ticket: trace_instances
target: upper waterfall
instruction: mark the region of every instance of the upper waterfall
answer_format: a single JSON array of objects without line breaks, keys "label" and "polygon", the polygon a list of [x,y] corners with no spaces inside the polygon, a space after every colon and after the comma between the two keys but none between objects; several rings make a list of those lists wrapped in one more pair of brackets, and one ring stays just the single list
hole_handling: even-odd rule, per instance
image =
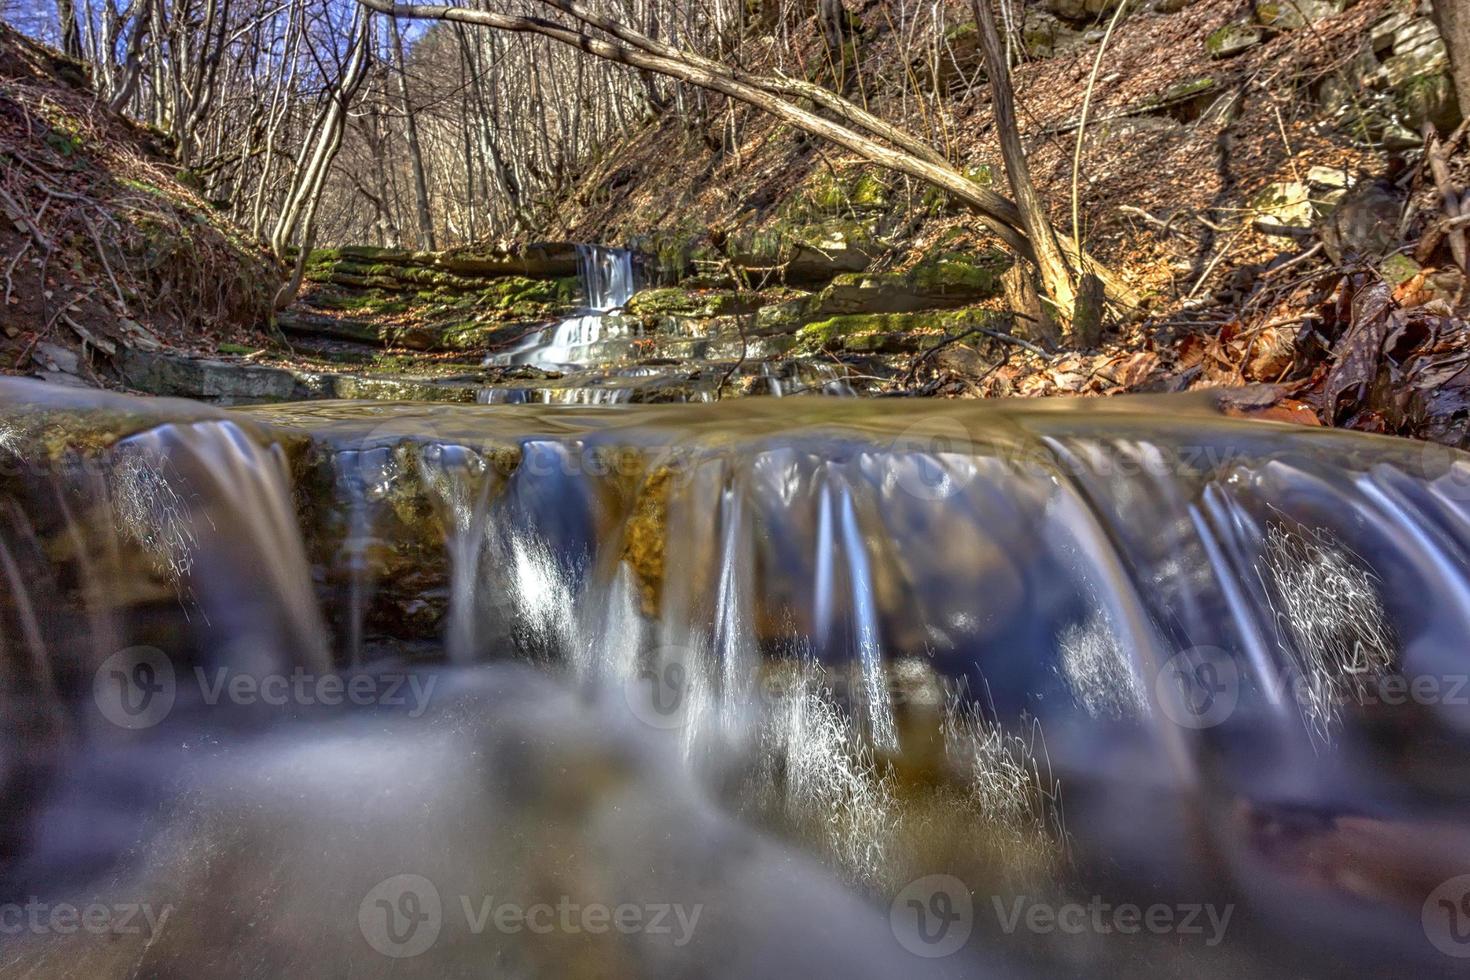
[{"label": "upper waterfall", "polygon": [[593,363],[598,359],[599,344],[627,336],[630,327],[614,318],[636,292],[636,269],[633,251],[603,246],[577,244],[579,274],[585,308],[577,314],[549,327],[534,332],[513,350],[488,357],[485,363],[492,366],[525,365],[547,369],[556,369]]}]

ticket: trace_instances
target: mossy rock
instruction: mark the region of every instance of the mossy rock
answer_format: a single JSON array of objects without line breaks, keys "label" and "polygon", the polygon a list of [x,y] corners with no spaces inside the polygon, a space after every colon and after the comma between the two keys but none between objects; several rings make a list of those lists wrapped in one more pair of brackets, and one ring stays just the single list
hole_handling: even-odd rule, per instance
[{"label": "mossy rock", "polygon": [[1258,23],[1275,31],[1286,31],[1295,30],[1339,14],[1347,8],[1349,0],[1264,0],[1255,6],[1255,15]]},{"label": "mossy rock", "polygon": [[714,308],[718,298],[725,294],[717,290],[698,290],[679,287],[669,287],[640,291],[627,303],[627,312],[646,321],[663,317],[709,317],[715,315]]},{"label": "mossy rock", "polygon": [[976,255],[943,250],[927,257],[906,273],[873,275],[853,274],[838,276],[813,305],[813,318],[848,313],[902,313],[967,305],[999,295],[1002,291],[1001,277],[1014,260],[999,250]]},{"label": "mossy rock", "polygon": [[1174,84],[1156,99],[1145,104],[1150,108],[1164,108],[1191,101],[1205,95],[1212,94],[1217,87],[1217,80],[1212,76],[1205,76]]},{"label": "mossy rock", "polygon": [[808,207],[816,215],[844,214],[850,212],[881,211],[889,206],[889,186],[879,174],[867,167],[859,167],[835,174],[826,170],[820,171],[808,180],[808,186],[803,196]]},{"label": "mossy rock", "polygon": [[1050,58],[1087,43],[1084,34],[1049,12],[1036,8],[1029,8],[1025,10],[1021,33],[1022,46],[1030,57],[1040,59]]},{"label": "mossy rock", "polygon": [[627,312],[649,325],[666,318],[705,319],[752,314],[784,295],[781,291],[752,292],[727,289],[694,289],[683,287],[668,287],[638,292],[628,303]]},{"label": "mossy rock", "polygon": [[1213,58],[1226,58],[1234,56],[1262,42],[1264,33],[1260,27],[1247,21],[1237,21],[1226,25],[1209,34],[1205,40],[1205,51]]},{"label": "mossy rock", "polygon": [[909,274],[909,278],[920,294],[931,299],[961,297],[973,300],[998,295],[1002,292],[1001,278],[1015,260],[1008,254],[998,249],[979,254],[943,251],[925,257]]},{"label": "mossy rock", "polygon": [[812,222],[777,222],[727,246],[735,264],[744,270],[758,287],[777,284],[810,285],[826,283],[842,273],[865,271],[888,247],[878,240],[872,221],[836,218]]},{"label": "mossy rock", "polygon": [[808,352],[819,351],[861,353],[909,353],[926,349],[940,343],[945,336],[961,333],[968,328],[984,326],[1003,320],[1003,315],[987,310],[961,309],[963,310],[840,315],[808,324],[798,332],[798,349]]},{"label": "mossy rock", "polygon": [[1412,132],[1420,132],[1426,122],[1433,123],[1439,132],[1451,132],[1458,126],[1463,116],[1453,81],[1446,72],[1431,72],[1408,77],[1394,89],[1394,99],[1403,125]]},{"label": "mossy rock", "polygon": [[[955,199],[948,193],[936,187],[931,187],[924,193],[923,205],[932,210],[943,210],[956,213],[966,209],[967,205]],[[994,189],[996,181],[996,169],[989,164],[982,163],[964,168],[963,175],[973,183],[984,189]]]}]

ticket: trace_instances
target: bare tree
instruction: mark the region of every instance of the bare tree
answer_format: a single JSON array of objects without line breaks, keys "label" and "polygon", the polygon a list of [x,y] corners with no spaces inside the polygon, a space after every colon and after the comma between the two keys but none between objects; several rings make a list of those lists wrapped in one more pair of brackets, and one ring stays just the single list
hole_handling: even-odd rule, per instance
[{"label": "bare tree", "polygon": [[1464,0],[1432,0],[1432,7],[1435,20],[1448,48],[1461,112],[1470,119],[1470,5]]},{"label": "bare tree", "polygon": [[396,18],[387,18],[398,71],[398,82],[407,146],[412,167],[414,183],[416,211],[420,247],[433,250],[437,248],[431,211],[427,181],[417,119],[417,114],[410,95],[407,66],[402,37]]},{"label": "bare tree", "polygon": [[[972,0],[992,93],[993,113],[1007,175],[1024,228],[1032,246],[1043,291],[1051,307],[1050,313],[1060,322],[1070,322],[1075,309],[1077,293],[1072,271],[1063,257],[1060,245],[1035,187],[1021,142],[1015,115],[1014,98],[1009,78],[1009,63],[990,8],[990,0]],[[1085,342],[1095,342],[1095,338],[1080,338]]]},{"label": "bare tree", "polygon": [[354,19],[351,44],[344,66],[331,83],[314,125],[312,138],[302,142],[291,190],[271,236],[272,249],[280,260],[286,260],[290,243],[294,240],[299,243],[292,276],[276,296],[276,309],[285,308],[300,290],[307,255],[315,241],[315,221],[328,171],[341,146],[349,107],[366,76],[371,56],[371,13],[360,9]]},{"label": "bare tree", "polygon": [[74,0],[57,0],[57,10],[60,32],[61,48],[67,56],[78,59],[82,58],[83,54],[80,31],[75,7]]},{"label": "bare tree", "polygon": [[[810,134],[831,141],[877,165],[927,182],[971,206],[983,224],[1012,250],[1034,264],[1040,263],[1019,207],[1001,195],[977,185],[948,164],[934,161],[932,152],[921,155],[875,141],[896,130],[885,123],[869,125],[872,116],[828,90],[817,104],[833,106],[850,128],[803,108],[779,94],[792,88],[790,79],[757,77],[657,41],[574,0],[540,0],[540,4],[560,11],[585,27],[597,29],[624,43],[603,40],[581,29],[543,18],[457,7],[406,5],[387,0],[359,0],[363,5],[392,16],[468,23],[503,31],[546,37],[602,59],[667,76],[759,108]],[[1122,306],[1133,306],[1136,298],[1119,279],[1065,236],[1052,232],[1072,266],[1101,279],[1109,299]],[[1072,296],[1050,298],[1063,316],[1073,308]]]}]

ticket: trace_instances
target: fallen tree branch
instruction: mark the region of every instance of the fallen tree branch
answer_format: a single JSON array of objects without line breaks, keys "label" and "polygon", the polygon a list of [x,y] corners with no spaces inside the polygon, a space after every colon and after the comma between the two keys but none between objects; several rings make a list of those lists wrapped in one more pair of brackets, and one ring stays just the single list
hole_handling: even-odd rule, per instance
[{"label": "fallen tree branch", "polygon": [[1008,180],[1019,212],[1020,225],[1031,245],[1045,301],[1050,304],[1053,317],[1064,326],[1072,324],[1077,304],[1077,281],[1067,260],[1063,258],[1057,234],[1050,224],[1032,178],[1021,141],[1015,114],[1015,101],[1009,78],[1009,68],[989,0],[971,0],[979,32],[981,48],[986,63],[992,95],[992,110]]},{"label": "fallen tree branch", "polygon": [[[1442,142],[1431,124],[1426,124],[1426,149],[1425,158],[1441,200],[1446,221],[1453,222],[1462,216],[1462,207],[1459,194],[1453,185],[1448,164],[1449,150],[1463,134],[1465,129],[1463,125],[1448,141]],[[1470,276],[1470,246],[1467,246],[1466,229],[1457,225],[1445,229],[1444,234],[1448,241],[1452,257],[1461,270]]]},{"label": "fallen tree branch", "polygon": [[[846,127],[793,104],[739,78],[718,63],[690,57],[685,52],[655,53],[648,46],[658,44],[619,24],[621,44],[615,44],[547,19],[459,7],[399,4],[389,0],[357,0],[366,7],[390,16],[464,23],[515,33],[532,33],[566,44],[593,56],[676,79],[759,108],[812,135],[824,138],[878,165],[939,188],[972,208],[985,226],[1018,255],[1035,264],[1036,252],[1024,231],[1020,209],[1004,196],[979,186],[949,165],[931,162],[908,152],[887,147]],[[1136,308],[1138,297],[1109,269],[1081,251],[1071,237],[1057,236],[1061,249],[1073,263],[1097,274],[1104,282],[1109,300],[1120,307]],[[571,14],[581,5],[559,0],[542,1]],[[829,92],[827,101],[841,97]],[[638,36],[637,44],[625,38]],[[852,105],[849,112],[863,111]]]}]

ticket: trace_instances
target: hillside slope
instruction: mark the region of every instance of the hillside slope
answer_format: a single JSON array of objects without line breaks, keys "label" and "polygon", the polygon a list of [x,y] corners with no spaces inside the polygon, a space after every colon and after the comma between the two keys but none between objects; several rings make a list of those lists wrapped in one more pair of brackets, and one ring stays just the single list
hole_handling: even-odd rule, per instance
[{"label": "hillside slope", "polygon": [[188,176],[170,166],[159,137],[106,108],[90,89],[82,68],[0,24],[0,214],[0,372],[29,373],[64,383],[107,383],[114,373],[114,361],[130,349],[215,349],[220,343],[250,339],[266,326],[279,273],[265,253],[247,242],[184,183]]}]

